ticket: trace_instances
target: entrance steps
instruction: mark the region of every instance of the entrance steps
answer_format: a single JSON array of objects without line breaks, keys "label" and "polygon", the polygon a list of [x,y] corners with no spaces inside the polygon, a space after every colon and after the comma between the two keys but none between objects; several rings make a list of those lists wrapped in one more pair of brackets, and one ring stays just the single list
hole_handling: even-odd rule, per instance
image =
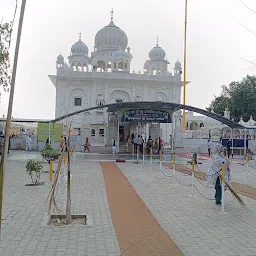
[{"label": "entrance steps", "polygon": [[[111,154],[112,152],[112,146],[106,145],[108,146],[106,146],[102,144],[100,145],[91,145],[91,147],[90,148],[92,153],[107,154]],[[188,148],[182,147],[184,148],[175,148],[174,152],[179,153],[188,153],[193,154],[194,152],[199,153],[199,152],[198,148]],[[124,154],[126,154],[127,152],[125,143],[120,143],[119,148],[119,153]],[[168,146],[165,146],[163,149],[163,154],[167,155],[171,155],[173,153],[172,149]],[[131,154],[132,150],[130,149],[128,153],[129,153]],[[82,150],[83,152],[83,147]]]}]

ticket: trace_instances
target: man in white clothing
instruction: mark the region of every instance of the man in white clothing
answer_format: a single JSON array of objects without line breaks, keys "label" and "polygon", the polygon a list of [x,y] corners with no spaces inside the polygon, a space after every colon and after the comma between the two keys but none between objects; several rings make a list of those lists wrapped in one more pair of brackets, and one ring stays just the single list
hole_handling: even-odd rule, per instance
[{"label": "man in white clothing", "polygon": [[207,144],[208,152],[209,157],[211,157],[212,141],[209,137]]},{"label": "man in white clothing", "polygon": [[26,139],[26,151],[31,151],[31,142],[32,140],[29,134]]},{"label": "man in white clothing", "polygon": [[117,141],[113,135],[112,144],[112,150],[113,154],[117,154],[118,152],[117,145]]}]

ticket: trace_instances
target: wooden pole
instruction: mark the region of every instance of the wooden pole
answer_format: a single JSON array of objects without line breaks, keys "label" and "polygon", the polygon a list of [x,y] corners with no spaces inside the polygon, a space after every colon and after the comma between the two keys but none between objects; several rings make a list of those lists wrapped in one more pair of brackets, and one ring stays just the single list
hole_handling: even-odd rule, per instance
[{"label": "wooden pole", "polygon": [[184,106],[183,111],[183,129],[185,133],[186,127],[186,114],[185,110],[186,100],[186,75],[187,57],[186,53],[187,49],[187,8],[188,0],[185,0],[185,22],[184,39],[184,68],[183,73],[184,77],[183,86],[183,102]]},{"label": "wooden pole", "polygon": [[3,149],[2,156],[0,164],[0,234],[1,236],[2,216],[3,195],[4,179],[4,175],[6,163],[7,153],[8,149],[9,137],[11,123],[12,111],[14,95],[15,85],[17,67],[19,50],[23,21],[26,3],[26,0],[22,0],[19,22],[18,27],[17,37],[15,50],[13,66],[12,76],[10,88],[9,102],[8,106],[8,110],[5,128],[5,132]]},{"label": "wooden pole", "polygon": [[67,154],[68,158],[67,165],[68,169],[67,186],[67,197],[66,214],[66,224],[70,224],[71,222],[71,203],[70,186],[71,188],[70,183],[70,134],[71,126],[70,124],[68,135],[68,141]]}]

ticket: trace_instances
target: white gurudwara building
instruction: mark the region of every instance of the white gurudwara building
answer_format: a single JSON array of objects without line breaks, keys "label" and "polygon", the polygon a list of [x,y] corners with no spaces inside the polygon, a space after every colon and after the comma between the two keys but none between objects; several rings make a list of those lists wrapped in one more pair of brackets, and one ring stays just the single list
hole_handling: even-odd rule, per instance
[{"label": "white gurudwara building", "polygon": [[[57,57],[56,64],[56,75],[49,76],[56,89],[56,109],[55,114],[56,118],[68,113],[87,108],[112,103],[119,101],[127,102],[132,101],[159,101],[176,103],[180,103],[182,83],[181,79],[182,69],[181,64],[178,60],[174,66],[174,71],[172,74],[168,69],[169,62],[166,58],[166,54],[163,48],[159,47],[158,40],[156,44],[149,52],[149,59],[145,61],[143,72],[131,72],[132,52],[128,44],[128,38],[124,31],[117,26],[113,20],[113,12],[112,10],[110,23],[97,32],[94,41],[94,50],[90,53],[87,45],[83,42],[80,34],[78,41],[72,45],[70,54],[66,60],[61,54]],[[82,141],[87,137],[93,142],[109,144],[113,135],[113,129],[110,129],[111,123],[111,115],[104,109],[99,109],[92,111],[83,113],[72,117],[72,126],[80,131]],[[172,124],[123,124],[120,122],[119,130],[120,134],[124,132],[126,136],[132,133],[140,134],[145,133],[154,137],[161,136],[165,141],[169,141],[169,137],[172,132]],[[176,114],[176,131],[180,134],[181,129],[180,124],[181,115],[179,111]],[[175,145],[178,146],[182,143],[178,138]]]}]

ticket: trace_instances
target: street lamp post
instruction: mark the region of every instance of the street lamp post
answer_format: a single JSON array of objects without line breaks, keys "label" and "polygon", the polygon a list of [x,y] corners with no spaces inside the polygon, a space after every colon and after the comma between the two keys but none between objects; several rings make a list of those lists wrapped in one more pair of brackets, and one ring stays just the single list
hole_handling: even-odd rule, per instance
[{"label": "street lamp post", "polygon": [[13,67],[10,89],[9,101],[8,108],[5,130],[4,142],[2,156],[0,164],[0,238],[1,236],[2,214],[3,197],[4,175],[5,170],[6,162],[8,147],[9,139],[9,135],[11,124],[12,111],[14,95],[17,66],[19,50],[21,36],[23,21],[26,3],[26,0],[22,0],[19,22],[18,26],[17,39],[15,49]]},{"label": "street lamp post", "polygon": [[185,133],[186,127],[186,114],[185,110],[186,100],[186,72],[187,58],[186,54],[187,42],[187,8],[188,0],[185,0],[185,21],[184,38],[184,69],[183,74],[184,78],[183,85],[183,106],[184,104],[183,113],[183,127]]}]

